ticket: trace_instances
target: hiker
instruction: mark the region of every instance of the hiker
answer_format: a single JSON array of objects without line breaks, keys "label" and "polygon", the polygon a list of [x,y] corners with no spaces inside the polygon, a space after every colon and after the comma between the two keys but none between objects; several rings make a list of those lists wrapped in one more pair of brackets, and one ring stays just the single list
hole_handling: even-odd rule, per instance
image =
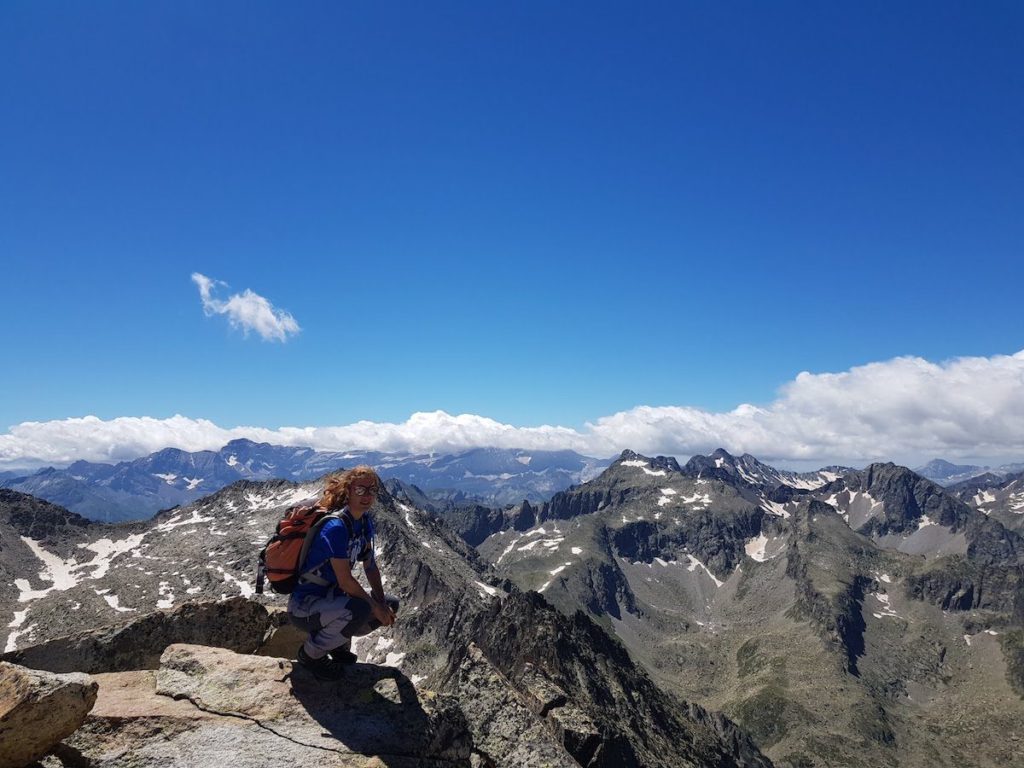
[{"label": "hiker", "polygon": [[[289,600],[288,611],[292,623],[311,633],[298,652],[298,661],[320,679],[336,679],[343,673],[343,665],[358,661],[351,651],[351,637],[364,635],[380,627],[393,625],[398,608],[398,600],[384,593],[374,550],[374,526],[368,512],[375,502],[380,486],[380,479],[372,467],[361,465],[329,478],[318,505],[339,517],[327,520],[313,538],[301,569],[302,575]],[[356,580],[353,569],[357,561],[362,562],[370,593]]]}]

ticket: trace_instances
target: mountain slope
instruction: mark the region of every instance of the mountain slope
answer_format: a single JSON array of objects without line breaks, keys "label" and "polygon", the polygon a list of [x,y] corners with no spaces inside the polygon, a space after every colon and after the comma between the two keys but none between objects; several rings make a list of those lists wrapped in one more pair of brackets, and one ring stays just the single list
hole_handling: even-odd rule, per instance
[{"label": "mountain slope", "polygon": [[721,451],[679,467],[672,459],[650,459],[627,452],[598,479],[558,495],[535,511],[531,524],[494,533],[477,548],[502,573],[524,588],[537,589],[567,614],[580,605],[617,636],[663,688],[726,711],[753,734],[758,746],[781,765],[1020,765],[1008,733],[1016,732],[1023,714],[1014,632],[1024,623],[1020,610],[1021,576],[1019,537],[913,473],[890,465],[874,465],[863,471],[825,472],[795,487],[749,460],[737,461]]}]

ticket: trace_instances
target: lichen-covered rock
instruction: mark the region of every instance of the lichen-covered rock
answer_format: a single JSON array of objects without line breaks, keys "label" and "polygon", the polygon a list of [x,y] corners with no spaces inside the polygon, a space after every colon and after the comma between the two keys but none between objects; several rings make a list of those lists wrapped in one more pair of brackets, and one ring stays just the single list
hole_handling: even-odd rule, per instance
[{"label": "lichen-covered rock", "polygon": [[25,668],[0,661],[0,768],[20,768],[40,758],[81,725],[96,701],[97,684],[82,674],[59,675]]},{"label": "lichen-covered rock", "polygon": [[467,654],[456,673],[452,686],[463,701],[463,708],[474,734],[474,750],[482,759],[482,764],[503,768],[575,768],[579,765],[562,746],[530,705],[529,701],[520,695],[475,646],[470,646]]}]

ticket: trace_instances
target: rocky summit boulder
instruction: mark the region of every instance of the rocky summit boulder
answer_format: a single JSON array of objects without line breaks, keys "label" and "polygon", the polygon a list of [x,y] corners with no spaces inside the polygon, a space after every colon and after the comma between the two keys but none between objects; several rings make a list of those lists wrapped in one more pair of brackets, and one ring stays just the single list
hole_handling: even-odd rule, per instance
[{"label": "rocky summit boulder", "polygon": [[258,649],[274,622],[266,607],[253,601],[238,597],[222,601],[202,601],[186,603],[170,611],[156,611],[121,626],[107,627],[59,638],[5,654],[0,659],[36,669],[58,672],[77,672],[97,673],[157,668],[163,651],[172,643],[191,643],[217,646],[244,653]]},{"label": "rocky summit boulder", "polygon": [[84,674],[55,674],[25,668],[0,661],[0,768],[20,768],[40,758],[83,723],[97,698],[97,684]]},{"label": "rocky summit boulder", "polygon": [[239,654],[223,649],[179,644],[165,650],[159,671],[143,670],[95,675],[100,685],[99,701],[85,725],[65,741],[64,753],[76,756],[71,762],[58,755],[62,767],[85,764],[92,768],[227,765],[245,768],[278,768],[282,765],[308,765],[360,768],[434,768],[471,765],[471,736],[464,717],[454,698],[420,690],[396,668],[359,664],[350,666],[343,680],[325,684],[285,659]]}]

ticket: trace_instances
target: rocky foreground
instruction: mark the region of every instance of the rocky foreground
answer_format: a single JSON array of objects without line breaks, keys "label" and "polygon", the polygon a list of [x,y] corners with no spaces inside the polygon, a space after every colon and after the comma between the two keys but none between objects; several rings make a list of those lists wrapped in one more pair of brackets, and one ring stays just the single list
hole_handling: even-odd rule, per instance
[{"label": "rocky foreground", "polygon": [[[356,663],[339,683],[322,683],[288,659],[301,638],[294,629],[281,623],[282,614],[243,597],[225,601],[186,603],[174,611],[153,613],[128,624],[60,638],[6,655],[0,665],[0,768],[40,765],[49,768],[82,768],[228,765],[257,767],[309,763],[325,766],[390,766],[401,768],[448,766],[592,766],[647,765],[655,757],[592,716],[594,701],[579,701],[562,685],[539,650],[551,643],[549,654],[558,654],[558,644],[576,642],[570,637],[548,637],[542,616],[535,616],[537,663],[522,664],[510,676],[487,656],[504,651],[506,663],[523,647],[494,616],[495,633],[481,632],[483,647],[471,642],[462,656],[430,689],[392,665]],[[771,765],[730,722],[695,708],[698,723],[676,731],[679,743],[664,743],[655,764],[762,766]],[[643,690],[604,690],[605,706],[617,706],[634,717],[658,701],[637,702]],[[663,722],[644,735],[655,743],[669,732]],[[546,611],[544,603],[524,595],[526,611]],[[583,664],[615,664],[613,659],[580,659]]]}]

